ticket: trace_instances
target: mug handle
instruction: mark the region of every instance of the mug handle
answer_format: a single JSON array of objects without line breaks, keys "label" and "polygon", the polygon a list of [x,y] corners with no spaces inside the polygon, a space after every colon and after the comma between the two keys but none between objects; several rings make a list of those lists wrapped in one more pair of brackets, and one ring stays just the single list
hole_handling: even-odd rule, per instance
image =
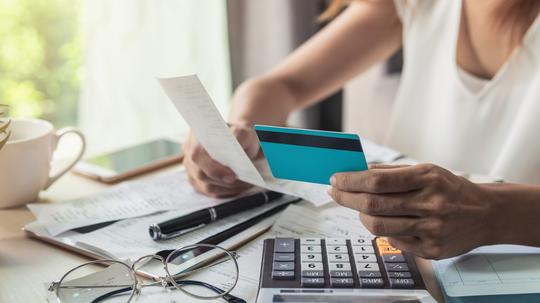
[{"label": "mug handle", "polygon": [[76,129],[72,127],[66,127],[56,131],[54,135],[54,149],[56,149],[58,143],[64,135],[71,133],[75,134],[80,138],[81,142],[81,146],[79,151],[77,155],[70,164],[66,166],[66,167],[56,174],[52,176],[49,176],[48,180],[44,189],[45,190],[47,189],[62,176],[70,170],[82,157],[86,148],[86,141],[84,136],[81,132]]}]

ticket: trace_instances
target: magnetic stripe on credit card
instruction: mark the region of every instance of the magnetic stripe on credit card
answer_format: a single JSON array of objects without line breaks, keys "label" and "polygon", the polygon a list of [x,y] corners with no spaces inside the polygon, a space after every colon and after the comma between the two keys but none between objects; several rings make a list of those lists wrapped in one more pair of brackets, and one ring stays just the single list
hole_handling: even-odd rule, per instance
[{"label": "magnetic stripe on credit card", "polygon": [[256,132],[258,137],[261,142],[267,142],[303,146],[324,148],[344,150],[359,152],[363,152],[359,139],[350,139],[331,137],[326,136],[312,135],[293,133],[277,132],[258,130]]}]

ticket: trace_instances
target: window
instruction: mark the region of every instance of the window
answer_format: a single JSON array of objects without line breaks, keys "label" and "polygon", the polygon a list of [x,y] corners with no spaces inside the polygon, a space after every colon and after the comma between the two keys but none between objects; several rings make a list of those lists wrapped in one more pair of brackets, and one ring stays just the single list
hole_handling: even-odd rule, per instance
[{"label": "window", "polygon": [[24,0],[0,1],[0,103],[9,104],[11,116],[28,117],[40,117],[51,121],[57,125],[77,124],[77,101],[79,93],[80,82],[79,78],[81,59],[81,36],[79,28],[79,13],[80,1],[72,0],[50,0],[46,1]]},{"label": "window", "polygon": [[161,136],[179,136],[187,131],[187,126],[159,88],[155,77],[197,73],[222,113],[226,114],[231,88],[225,1],[203,0],[146,1],[142,0],[78,0],[5,0],[0,2],[0,103],[10,104],[12,116],[39,117],[49,120],[57,126],[76,125],[86,134],[90,153],[112,149]]}]

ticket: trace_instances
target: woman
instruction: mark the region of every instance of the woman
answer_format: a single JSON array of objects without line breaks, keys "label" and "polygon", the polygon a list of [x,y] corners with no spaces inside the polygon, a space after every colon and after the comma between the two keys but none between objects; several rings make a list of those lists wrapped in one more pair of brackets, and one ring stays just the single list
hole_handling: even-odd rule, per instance
[{"label": "woman", "polygon": [[[252,159],[260,152],[251,126],[255,123],[284,125],[291,111],[310,105],[332,93],[357,74],[386,59],[400,47],[404,49],[404,69],[386,144],[422,161],[437,163],[406,166],[374,166],[368,171],[335,174],[331,179],[330,194],[336,202],[359,211],[361,221],[375,235],[388,236],[392,245],[426,258],[440,259],[460,254],[482,245],[503,243],[540,246],[540,142],[537,133],[540,129],[540,23],[539,19],[540,1],[534,0],[416,0],[361,0],[350,2],[349,7],[321,32],[308,41],[270,72],[241,84],[234,96],[230,122],[234,132]],[[197,190],[212,196],[235,195],[249,186],[236,180],[233,172],[210,157],[191,136],[185,146],[185,162],[191,182]],[[501,176],[516,184],[473,184],[441,167]],[[340,10],[339,1],[331,6]]]}]

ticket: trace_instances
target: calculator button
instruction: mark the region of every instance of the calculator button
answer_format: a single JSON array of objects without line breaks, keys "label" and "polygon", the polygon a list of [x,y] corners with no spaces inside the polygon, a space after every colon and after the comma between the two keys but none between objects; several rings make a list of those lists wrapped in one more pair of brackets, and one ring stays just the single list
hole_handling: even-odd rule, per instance
[{"label": "calculator button", "polygon": [[359,271],[358,274],[360,278],[378,278],[382,277],[381,272],[379,271]]},{"label": "calculator button", "polygon": [[390,287],[393,288],[413,288],[414,286],[414,282],[412,279],[406,278],[391,278],[389,279]]},{"label": "calculator button", "polygon": [[353,246],[353,252],[356,253],[366,254],[368,253],[372,254],[375,252],[373,246],[361,245],[363,246]]},{"label": "calculator button", "polygon": [[411,278],[411,273],[409,272],[387,272],[388,277],[391,278]]},{"label": "calculator button", "polygon": [[408,265],[405,263],[385,263],[385,265],[386,271],[391,272],[409,271]]},{"label": "calculator button", "polygon": [[324,278],[303,278],[302,277],[301,282],[302,287],[323,287],[324,285]]},{"label": "calculator button", "polygon": [[373,254],[355,254],[354,256],[356,264],[357,263],[370,263],[377,262],[376,256]]},{"label": "calculator button", "polygon": [[290,238],[277,238],[275,239],[274,248],[274,253],[294,253],[295,250],[294,239]]},{"label": "calculator button", "polygon": [[352,277],[352,272],[350,271],[337,271],[333,270],[335,271],[330,271],[330,277],[339,278],[348,278]]},{"label": "calculator button", "polygon": [[405,259],[403,255],[401,254],[386,254],[382,256],[384,262],[387,263],[396,263],[405,262]]},{"label": "calculator button", "polygon": [[274,261],[277,262],[293,262],[294,260],[294,254],[292,253],[278,253],[274,254]]},{"label": "calculator button", "polygon": [[322,262],[322,255],[320,254],[308,254],[302,253],[301,256],[301,262]]},{"label": "calculator button", "polygon": [[402,253],[401,250],[398,249],[390,246],[379,246],[379,251],[381,255],[390,254],[400,254]]},{"label": "calculator button", "polygon": [[331,271],[350,271],[351,269],[351,265],[348,263],[329,263],[328,266],[328,270]]},{"label": "calculator button", "polygon": [[346,239],[342,238],[326,238],[325,241],[326,245],[329,246],[336,245],[345,246],[346,244]]},{"label": "calculator button", "polygon": [[300,240],[300,244],[303,245],[320,245],[321,243],[321,239],[319,238],[301,238]]},{"label": "calculator button", "polygon": [[327,246],[326,251],[327,249],[327,253],[333,253],[337,254],[339,253],[344,254],[348,254],[348,250],[347,246]]},{"label": "calculator button", "polygon": [[383,286],[383,279],[381,278],[361,278],[360,281],[360,287],[365,288],[382,288]]},{"label": "calculator button", "polygon": [[324,272],[321,270],[302,270],[302,277],[324,277]]},{"label": "calculator button", "polygon": [[294,271],[294,262],[274,262],[273,265],[273,270],[276,271]]},{"label": "calculator button", "polygon": [[331,278],[330,281],[331,286],[334,287],[338,288],[343,287],[352,287],[354,283],[354,280],[351,278]]},{"label": "calculator button", "polygon": [[272,271],[272,278],[275,280],[294,280],[295,277],[294,272],[295,271]]},{"label": "calculator button", "polygon": [[303,253],[321,253],[321,246],[315,245],[303,245],[299,247],[301,248],[301,251]]},{"label": "calculator button", "polygon": [[365,245],[371,245],[372,241],[370,239],[366,238],[357,238],[355,239],[351,239],[351,242],[352,246]]},{"label": "calculator button", "polygon": [[347,262],[349,261],[349,257],[348,254],[328,254],[328,262],[333,262],[331,263],[340,262]]},{"label": "calculator button", "polygon": [[380,237],[376,239],[376,244],[379,246],[390,246],[389,242],[388,242],[387,238],[383,237]]},{"label": "calculator button", "polygon": [[319,262],[320,263],[312,262],[308,262],[310,263],[304,262],[302,262],[301,265],[301,269],[302,271],[307,270],[323,270],[323,264]]},{"label": "calculator button", "polygon": [[358,271],[379,271],[379,267],[377,263],[357,263],[356,266]]}]

